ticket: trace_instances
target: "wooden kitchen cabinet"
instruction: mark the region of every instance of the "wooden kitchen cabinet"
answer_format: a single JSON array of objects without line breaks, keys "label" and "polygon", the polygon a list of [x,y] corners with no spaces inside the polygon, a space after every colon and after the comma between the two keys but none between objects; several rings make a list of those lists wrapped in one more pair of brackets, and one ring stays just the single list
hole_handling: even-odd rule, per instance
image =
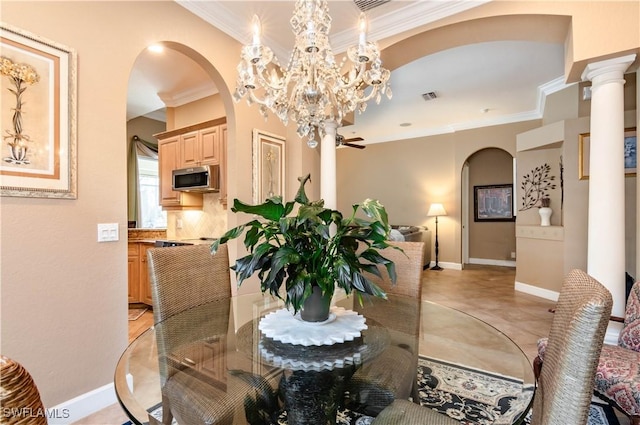
[{"label": "wooden kitchen cabinet", "polygon": [[192,131],[181,136],[182,140],[181,145],[181,164],[180,168],[184,168],[207,165],[218,165],[221,163],[220,158],[220,126],[214,126],[200,130]]},{"label": "wooden kitchen cabinet", "polygon": [[220,190],[219,194],[221,203],[226,209],[227,203],[227,172],[226,174],[227,166],[227,125],[223,123],[220,127]]},{"label": "wooden kitchen cabinet", "polygon": [[165,139],[159,139],[158,144],[159,182],[160,188],[160,203],[163,209],[201,209],[203,204],[202,194],[177,191],[172,190],[172,171],[181,168],[181,138],[179,134]]},{"label": "wooden kitchen cabinet", "polygon": [[172,170],[207,165],[220,165],[220,200],[226,207],[226,141],[227,133],[226,118],[221,118],[187,127],[153,135],[158,139],[158,148],[160,175],[160,192],[161,206],[166,210],[195,209],[201,209],[203,204],[203,193],[191,193],[172,190]]},{"label": "wooden kitchen cabinet", "polygon": [[135,303],[139,302],[140,297],[139,288],[139,267],[138,244],[134,243],[129,243],[128,246],[128,303]]},{"label": "wooden kitchen cabinet", "polygon": [[154,247],[156,245],[149,243],[139,243],[139,258],[140,262],[139,279],[140,296],[141,302],[149,305],[153,305],[152,297],[151,284],[149,277],[148,265],[147,256],[147,250]]},{"label": "wooden kitchen cabinet", "polygon": [[128,242],[128,303],[142,303],[152,305],[152,296],[148,271],[147,254],[148,249],[154,247],[154,244],[149,242]]}]

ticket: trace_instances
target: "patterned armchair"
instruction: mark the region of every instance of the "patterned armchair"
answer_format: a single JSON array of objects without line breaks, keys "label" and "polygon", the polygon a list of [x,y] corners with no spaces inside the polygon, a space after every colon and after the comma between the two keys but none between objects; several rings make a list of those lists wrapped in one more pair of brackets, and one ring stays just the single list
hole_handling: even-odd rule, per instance
[{"label": "patterned armchair", "polygon": [[[640,282],[636,282],[632,288],[627,303],[624,318],[610,318],[616,321],[624,321],[624,326],[619,336],[618,345],[612,345],[604,344],[600,356],[595,377],[595,391],[628,416],[632,425],[640,425]],[[547,338],[543,338],[538,341],[538,355],[534,363],[538,375],[541,362],[544,358],[547,344]]]},{"label": "patterned armchair", "polygon": [[640,425],[640,282],[636,282],[632,288],[626,306],[623,328],[619,336],[618,346],[604,345],[601,354],[596,374],[595,389],[628,415],[633,425]]}]

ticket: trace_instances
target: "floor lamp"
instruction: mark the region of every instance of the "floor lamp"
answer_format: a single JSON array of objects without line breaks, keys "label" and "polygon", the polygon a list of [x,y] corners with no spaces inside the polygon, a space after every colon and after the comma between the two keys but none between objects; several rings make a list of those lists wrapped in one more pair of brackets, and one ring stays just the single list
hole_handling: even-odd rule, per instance
[{"label": "floor lamp", "polygon": [[438,216],[446,216],[447,214],[442,204],[438,203],[432,203],[426,216],[432,217],[435,216],[435,261],[435,265],[429,270],[443,270],[438,264],[439,247],[438,238]]}]

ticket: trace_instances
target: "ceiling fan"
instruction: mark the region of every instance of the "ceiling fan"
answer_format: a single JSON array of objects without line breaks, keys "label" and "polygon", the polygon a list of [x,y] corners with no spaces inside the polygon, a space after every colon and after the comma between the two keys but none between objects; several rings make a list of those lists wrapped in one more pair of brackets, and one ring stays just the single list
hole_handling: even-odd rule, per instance
[{"label": "ceiling fan", "polygon": [[366,146],[354,144],[353,142],[363,141],[364,139],[360,137],[356,137],[348,139],[345,139],[344,136],[340,135],[341,134],[336,134],[336,147],[343,146],[345,146],[360,149],[364,149]]}]

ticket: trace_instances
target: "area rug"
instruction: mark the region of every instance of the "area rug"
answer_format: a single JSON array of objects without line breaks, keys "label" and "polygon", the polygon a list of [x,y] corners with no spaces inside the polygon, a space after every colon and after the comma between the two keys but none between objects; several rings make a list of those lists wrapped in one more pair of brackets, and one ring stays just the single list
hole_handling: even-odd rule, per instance
[{"label": "area rug", "polygon": [[128,320],[130,321],[134,321],[141,317],[148,309],[146,308],[130,308],[128,311]]},{"label": "area rug", "polygon": [[[520,402],[517,395],[527,391],[533,391],[532,387],[523,387],[522,381],[480,370],[452,364],[444,361],[420,356],[417,370],[420,404],[438,411],[460,421],[462,425],[510,424],[528,407]],[[604,402],[594,397],[591,406],[588,425],[620,425],[612,408]],[[370,425],[374,418],[346,409],[338,411],[337,425]],[[162,422],[162,408],[160,404],[149,410],[151,416]],[[282,413],[275,424],[286,425],[286,413]],[[524,423],[530,423],[530,411]]]},{"label": "area rug", "polygon": [[[527,391],[532,391],[534,387],[528,386],[523,387],[522,381],[515,379],[445,362],[420,356],[418,370],[420,404],[434,409],[458,420],[464,425],[475,424],[512,423],[528,407],[518,400],[517,395]],[[610,405],[594,396],[592,400],[588,421],[588,425],[619,425],[613,409]],[[530,423],[531,411],[525,419],[525,424]]]}]

